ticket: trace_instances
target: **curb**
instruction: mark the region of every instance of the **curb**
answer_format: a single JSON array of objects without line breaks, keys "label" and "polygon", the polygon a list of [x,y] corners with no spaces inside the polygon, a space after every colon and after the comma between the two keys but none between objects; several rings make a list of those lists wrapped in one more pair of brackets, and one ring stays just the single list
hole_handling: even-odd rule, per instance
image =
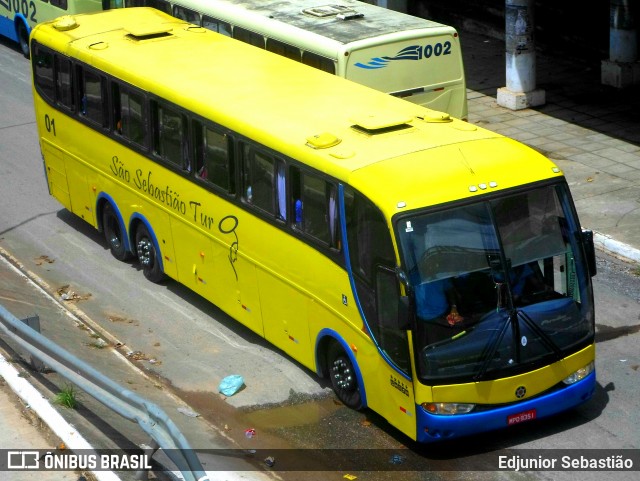
[{"label": "curb", "polygon": [[[69,450],[93,450],[93,448],[87,441],[73,426],[69,424],[42,394],[37,391],[27,380],[20,376],[18,370],[7,361],[4,357],[0,355],[0,375],[7,383],[14,393],[20,397],[45,423],[62,441]],[[91,471],[98,481],[121,481],[121,478],[111,471]]]},{"label": "curb", "polygon": [[612,238],[611,236],[593,231],[595,248],[611,254],[628,262],[636,262],[640,263],[640,250]]}]

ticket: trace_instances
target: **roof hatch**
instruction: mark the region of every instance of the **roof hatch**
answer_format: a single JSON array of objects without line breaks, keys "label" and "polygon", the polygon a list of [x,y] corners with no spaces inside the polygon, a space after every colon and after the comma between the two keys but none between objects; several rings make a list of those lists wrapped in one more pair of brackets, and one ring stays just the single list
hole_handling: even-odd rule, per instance
[{"label": "roof hatch", "polygon": [[324,6],[312,7],[301,10],[304,13],[313,16],[323,18],[335,16],[338,20],[350,20],[364,17],[364,14],[357,11],[350,7],[341,5],[322,5]]},{"label": "roof hatch", "polygon": [[147,24],[143,23],[125,27],[125,30],[129,32],[128,37],[134,39],[132,40],[140,41],[164,37],[171,35],[172,27],[168,25]]},{"label": "roof hatch", "polygon": [[370,135],[411,128],[412,118],[398,115],[387,115],[373,114],[375,115],[365,115],[353,118],[351,120],[354,124],[352,128]]}]

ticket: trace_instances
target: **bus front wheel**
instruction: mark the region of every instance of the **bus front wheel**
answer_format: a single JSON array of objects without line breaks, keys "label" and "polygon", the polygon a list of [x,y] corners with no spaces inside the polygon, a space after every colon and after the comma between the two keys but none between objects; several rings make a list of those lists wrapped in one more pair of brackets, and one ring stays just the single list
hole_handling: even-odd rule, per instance
[{"label": "bus front wheel", "polygon": [[30,58],[29,43],[29,36],[27,32],[27,28],[22,21],[17,21],[17,34],[20,47],[22,54],[28,59]]},{"label": "bus front wheel", "polygon": [[104,205],[103,212],[103,230],[106,241],[113,256],[120,261],[125,261],[127,260],[132,256],[126,248],[122,231],[119,220],[113,208],[109,202]]},{"label": "bus front wheel", "polygon": [[327,369],[332,385],[334,391],[339,400],[349,407],[355,409],[362,408],[361,395],[354,367],[350,359],[338,342],[332,342],[328,350],[327,357]]},{"label": "bus front wheel", "polygon": [[161,282],[165,278],[158,260],[158,255],[151,236],[147,228],[144,224],[139,224],[139,225],[136,231],[136,252],[145,277],[152,282],[157,283]]}]

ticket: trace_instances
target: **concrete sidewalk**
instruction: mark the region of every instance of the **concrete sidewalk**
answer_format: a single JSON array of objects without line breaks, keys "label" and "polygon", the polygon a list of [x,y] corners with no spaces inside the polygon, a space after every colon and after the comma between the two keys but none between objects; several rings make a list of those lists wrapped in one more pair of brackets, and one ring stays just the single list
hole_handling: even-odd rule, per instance
[{"label": "concrete sidewalk", "polygon": [[551,159],[563,170],[572,191],[582,226],[595,231],[596,246],[631,261],[640,262],[640,89],[618,90],[600,84],[600,66],[566,58],[537,56],[537,87],[545,90],[547,101],[545,105],[537,108],[514,111],[498,106],[496,100],[497,89],[505,85],[505,65],[504,42],[491,37],[464,31],[460,34],[467,78],[470,122],[518,140],[539,151]]}]

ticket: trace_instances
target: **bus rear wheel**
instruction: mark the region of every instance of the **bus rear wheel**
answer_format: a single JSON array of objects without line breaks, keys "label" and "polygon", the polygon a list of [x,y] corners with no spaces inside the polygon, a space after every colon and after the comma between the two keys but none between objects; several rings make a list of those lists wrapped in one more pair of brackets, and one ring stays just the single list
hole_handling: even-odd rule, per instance
[{"label": "bus rear wheel", "polygon": [[350,359],[341,346],[336,342],[332,342],[327,353],[327,371],[329,375],[333,389],[339,400],[349,407],[355,409],[360,409],[362,406],[362,399],[354,367]]},{"label": "bus rear wheel", "polygon": [[144,224],[139,224],[136,231],[136,250],[139,262],[142,268],[144,276],[151,282],[158,283],[164,279],[164,275],[158,261],[158,255],[151,236],[147,228]]},{"label": "bus rear wheel", "polygon": [[124,240],[124,235],[120,226],[119,220],[111,204],[107,202],[104,206],[102,219],[103,221],[103,229],[105,238],[111,253],[115,258],[121,261],[125,261],[131,258],[131,253],[126,248]]}]

